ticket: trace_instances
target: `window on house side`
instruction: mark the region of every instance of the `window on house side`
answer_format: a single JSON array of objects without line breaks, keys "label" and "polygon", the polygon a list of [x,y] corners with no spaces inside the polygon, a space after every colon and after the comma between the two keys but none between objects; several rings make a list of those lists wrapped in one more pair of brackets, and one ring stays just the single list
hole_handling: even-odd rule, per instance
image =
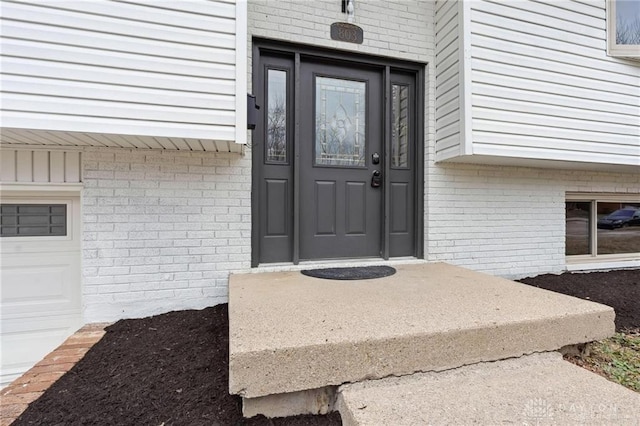
[{"label": "window on house side", "polygon": [[640,0],[607,0],[607,24],[608,54],[611,56],[632,58],[636,58],[640,59]]},{"label": "window on house side", "polygon": [[592,199],[584,198],[567,200],[565,204],[566,217],[565,240],[565,252],[567,256],[609,257],[614,256],[640,256],[640,199],[618,199],[606,197]]}]

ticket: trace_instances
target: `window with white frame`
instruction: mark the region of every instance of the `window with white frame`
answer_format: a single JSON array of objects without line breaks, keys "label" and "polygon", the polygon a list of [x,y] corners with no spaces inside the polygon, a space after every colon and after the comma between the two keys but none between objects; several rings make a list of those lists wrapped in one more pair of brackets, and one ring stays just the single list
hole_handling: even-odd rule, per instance
[{"label": "window with white frame", "polygon": [[610,195],[591,196],[587,194],[571,194],[567,196],[565,207],[566,221],[565,236],[565,254],[575,259],[594,258],[610,259],[615,258],[640,258],[640,195],[630,196],[622,195],[618,196]]},{"label": "window with white frame", "polygon": [[640,0],[607,0],[607,36],[608,42],[607,46],[609,55],[614,56],[640,59]]}]

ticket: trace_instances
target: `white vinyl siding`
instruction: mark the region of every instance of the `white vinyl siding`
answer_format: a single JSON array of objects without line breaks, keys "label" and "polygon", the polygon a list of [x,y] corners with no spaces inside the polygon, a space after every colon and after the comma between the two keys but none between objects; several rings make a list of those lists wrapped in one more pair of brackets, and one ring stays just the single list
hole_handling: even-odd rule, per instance
[{"label": "white vinyl siding", "polygon": [[[568,161],[586,168],[616,165],[621,167],[640,166],[640,63],[607,56],[607,40],[605,0],[580,2],[567,0],[502,2],[490,0],[458,2],[457,13],[462,15],[457,25],[458,49],[465,49],[454,69],[448,66],[454,61],[438,51],[436,58],[436,160],[506,164],[559,166]],[[441,5],[436,14],[436,28],[444,28],[449,20],[445,18],[446,6]],[[460,87],[448,96],[444,94],[456,81]],[[435,39],[449,41],[444,33]]]},{"label": "white vinyl siding", "polygon": [[606,37],[605,4],[603,0],[599,2],[581,3],[569,1],[542,2],[522,1],[509,3],[486,1],[471,2],[472,133],[474,154],[485,155],[632,165],[640,165],[640,67],[636,64],[610,58],[606,54]]},{"label": "white vinyl siding", "polygon": [[246,22],[236,22],[236,15],[246,4],[214,0],[198,0],[174,2],[115,2],[96,0],[81,2],[41,2],[3,1],[2,13],[3,128],[175,138],[197,139],[216,141],[243,142],[246,127],[237,133],[236,113],[238,109],[244,118],[244,92],[238,97],[236,82],[238,67],[246,71],[246,42],[238,52],[236,26],[246,32]]},{"label": "white vinyl siding", "polygon": [[43,150],[28,150],[24,149],[16,150],[3,147],[0,159],[0,183],[82,183],[81,164],[81,151]]},{"label": "white vinyl siding", "polygon": [[460,6],[457,1],[436,1],[435,23],[436,57],[435,63],[436,67],[436,159],[460,155],[461,151],[461,140],[463,136],[461,130],[460,109],[461,87],[460,81],[462,69],[461,65],[459,27],[459,14]]}]

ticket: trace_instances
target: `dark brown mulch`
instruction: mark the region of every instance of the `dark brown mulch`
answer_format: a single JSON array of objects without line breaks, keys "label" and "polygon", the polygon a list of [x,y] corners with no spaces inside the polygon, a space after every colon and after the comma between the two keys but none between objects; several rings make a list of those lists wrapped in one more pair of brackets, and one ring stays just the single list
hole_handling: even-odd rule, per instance
[{"label": "dark brown mulch", "polygon": [[107,328],[107,333],[86,355],[77,365],[55,383],[16,420],[13,425],[189,425],[251,425],[341,425],[339,413],[323,416],[302,416],[268,420],[263,417],[246,420],[241,417],[241,398],[228,395],[228,329],[227,304],[198,311],[192,310],[173,312],[144,319],[122,320]]},{"label": "dark brown mulch", "polygon": [[[26,425],[204,425],[341,425],[340,415],[336,413],[326,416],[303,416],[269,420],[264,418],[242,419],[240,398],[228,395],[228,333],[227,304],[198,311],[193,310],[173,312],[144,319],[122,320],[109,327],[103,339],[95,345],[77,365],[60,379],[24,412],[13,424],[17,426]],[[523,283],[606,304],[616,309],[616,330],[640,329],[640,269],[600,273],[545,275],[523,279]]]},{"label": "dark brown mulch", "polygon": [[640,269],[633,270],[621,270],[605,272],[577,273],[565,273],[558,275],[547,274],[523,279],[518,281],[526,284],[601,303],[613,307],[616,314],[615,322],[617,331],[622,331],[640,328]]}]

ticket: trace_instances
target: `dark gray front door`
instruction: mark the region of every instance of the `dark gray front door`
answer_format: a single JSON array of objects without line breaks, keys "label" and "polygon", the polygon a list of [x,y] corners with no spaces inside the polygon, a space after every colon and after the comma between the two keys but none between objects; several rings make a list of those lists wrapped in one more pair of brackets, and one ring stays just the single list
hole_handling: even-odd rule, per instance
[{"label": "dark gray front door", "polygon": [[318,51],[312,48],[288,47],[266,42],[254,48],[254,91],[260,108],[252,143],[253,168],[252,181],[252,264],[324,259],[421,256],[421,172],[422,152],[420,147],[422,114],[419,78],[422,74],[422,66],[372,58],[357,58],[352,55]]},{"label": "dark gray front door", "polygon": [[[383,134],[382,117],[384,109],[382,93],[382,78],[380,70],[369,70],[305,61],[301,66],[301,98],[305,100],[300,110],[300,260],[352,257],[381,257],[381,243],[383,199]],[[371,183],[375,173],[377,182]]]}]

